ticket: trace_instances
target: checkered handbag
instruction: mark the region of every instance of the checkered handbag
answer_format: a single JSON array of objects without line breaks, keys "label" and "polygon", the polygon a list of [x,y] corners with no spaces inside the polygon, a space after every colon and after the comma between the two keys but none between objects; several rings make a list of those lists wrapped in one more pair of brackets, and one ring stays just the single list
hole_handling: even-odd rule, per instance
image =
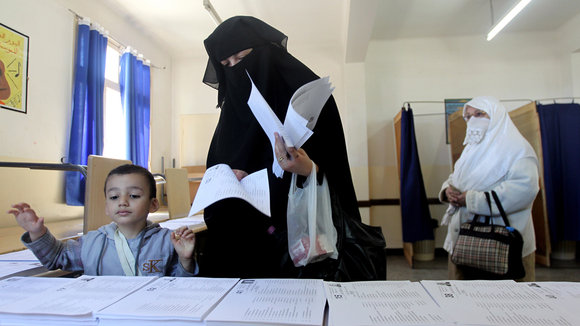
[{"label": "checkered handbag", "polygon": [[[525,272],[522,261],[522,255],[523,239],[520,233],[510,225],[497,194],[493,191],[491,192],[505,225],[494,225],[490,216],[485,216],[485,223],[477,221],[483,216],[476,215],[471,222],[461,224],[458,238],[454,247],[451,260],[469,275],[473,278],[480,279],[519,279],[525,276]],[[491,205],[490,194],[486,192],[485,194],[490,210],[491,216]]]}]

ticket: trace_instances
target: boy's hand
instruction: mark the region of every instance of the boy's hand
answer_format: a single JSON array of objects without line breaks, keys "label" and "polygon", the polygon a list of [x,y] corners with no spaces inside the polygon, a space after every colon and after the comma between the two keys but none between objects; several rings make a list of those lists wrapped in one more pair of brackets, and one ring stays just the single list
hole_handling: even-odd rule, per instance
[{"label": "boy's hand", "polygon": [[29,232],[30,237],[31,241],[34,241],[42,236],[46,233],[47,229],[44,225],[44,218],[38,217],[33,209],[26,203],[20,203],[12,205],[12,209],[8,211],[8,214],[13,214],[15,217],[18,224],[24,229]]},{"label": "boy's hand", "polygon": [[194,263],[193,254],[195,246],[195,233],[191,231],[188,227],[184,226],[179,228],[172,232],[170,237],[176,251],[179,257],[179,260],[184,269],[191,273],[195,272],[194,271]]}]

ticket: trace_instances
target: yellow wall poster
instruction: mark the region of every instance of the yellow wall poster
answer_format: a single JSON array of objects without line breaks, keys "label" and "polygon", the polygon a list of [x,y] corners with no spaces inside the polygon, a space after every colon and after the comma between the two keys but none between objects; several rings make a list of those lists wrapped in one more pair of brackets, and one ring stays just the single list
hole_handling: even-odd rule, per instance
[{"label": "yellow wall poster", "polygon": [[27,113],[27,87],[28,53],[29,37],[14,30],[0,23],[0,107],[6,109],[12,110],[24,113]]}]

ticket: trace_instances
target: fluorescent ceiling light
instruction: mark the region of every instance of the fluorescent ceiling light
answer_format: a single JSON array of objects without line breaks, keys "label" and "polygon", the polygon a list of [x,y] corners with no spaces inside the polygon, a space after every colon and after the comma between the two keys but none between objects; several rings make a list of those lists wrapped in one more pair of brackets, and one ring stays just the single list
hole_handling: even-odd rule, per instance
[{"label": "fluorescent ceiling light", "polygon": [[508,12],[490,31],[487,36],[487,41],[489,41],[495,37],[513,18],[531,2],[531,0],[522,0]]}]

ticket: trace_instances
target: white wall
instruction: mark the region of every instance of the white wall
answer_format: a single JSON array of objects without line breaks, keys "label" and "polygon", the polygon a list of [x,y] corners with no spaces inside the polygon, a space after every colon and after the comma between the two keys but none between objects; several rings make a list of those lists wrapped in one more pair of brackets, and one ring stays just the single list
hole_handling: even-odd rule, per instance
[{"label": "white wall", "polygon": [[[0,23],[29,36],[28,105],[26,114],[0,109],[0,161],[44,162],[59,163],[62,156],[66,156],[69,133],[73,74],[74,48],[76,40],[76,20],[70,9],[104,26],[116,40],[137,49],[155,64],[168,69],[152,69],[152,171],[160,171],[160,156],[171,156],[170,120],[172,103],[171,90],[171,58],[145,35],[131,27],[124,19],[113,12],[104,8],[98,1],[82,0],[0,0]],[[2,183],[0,190],[0,206],[5,213],[11,204],[22,201],[30,201],[49,221],[79,217],[83,214],[82,207],[71,207],[63,204],[63,173],[52,171],[31,171],[27,169],[0,168],[0,179]],[[13,218],[4,213],[0,213],[0,226],[16,225]]]}]

